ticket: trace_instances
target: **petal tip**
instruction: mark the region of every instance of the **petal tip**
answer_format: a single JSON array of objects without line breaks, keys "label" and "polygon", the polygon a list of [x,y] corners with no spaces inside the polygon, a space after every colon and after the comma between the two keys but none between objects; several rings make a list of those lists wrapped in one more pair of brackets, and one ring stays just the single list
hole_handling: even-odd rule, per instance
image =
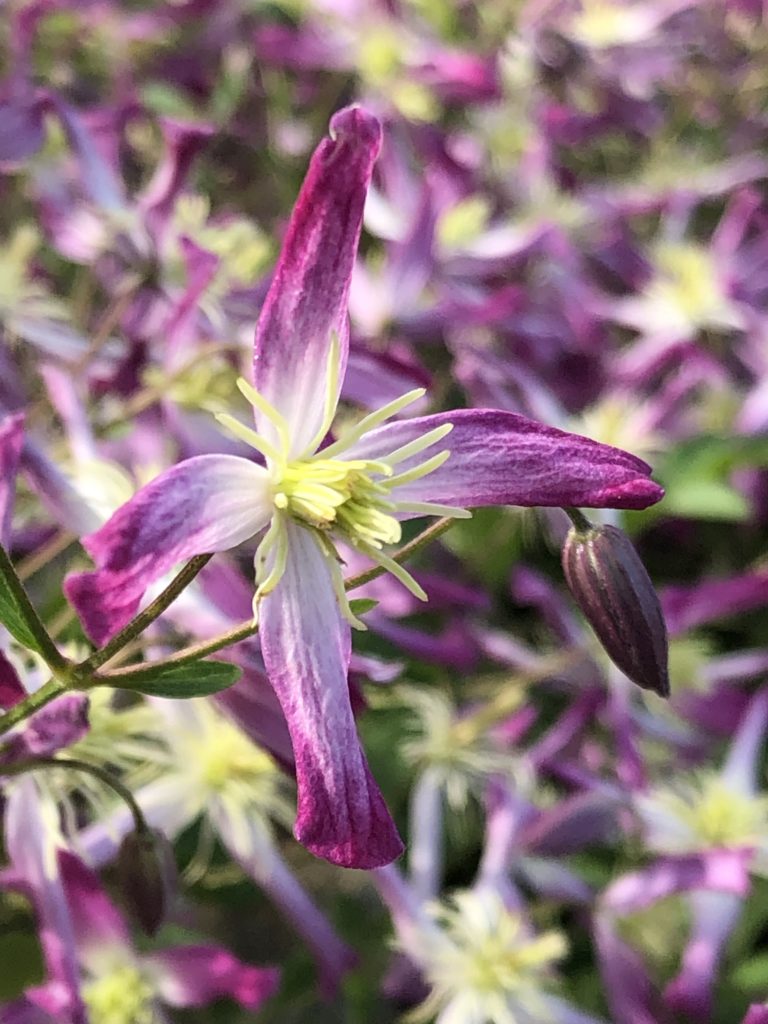
[{"label": "petal tip", "polygon": [[378,118],[360,105],[351,105],[336,112],[331,119],[329,129],[330,135],[333,140],[346,135],[354,135],[362,142],[368,145],[380,146],[382,137],[382,126]]}]

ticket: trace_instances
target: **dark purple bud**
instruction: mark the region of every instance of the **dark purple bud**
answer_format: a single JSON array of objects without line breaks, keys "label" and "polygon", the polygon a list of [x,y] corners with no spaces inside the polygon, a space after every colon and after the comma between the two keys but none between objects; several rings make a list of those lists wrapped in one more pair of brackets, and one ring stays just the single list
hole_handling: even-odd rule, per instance
[{"label": "dark purple bud", "polygon": [[165,835],[158,830],[148,829],[129,833],[121,843],[116,863],[118,883],[127,907],[138,925],[151,937],[155,934],[165,918],[175,884],[175,864],[172,847]]},{"label": "dark purple bud", "polygon": [[649,576],[629,538],[620,530],[611,526],[593,526],[586,528],[571,528],[562,551],[562,565],[570,591],[610,657],[626,676],[642,688],[651,690],[663,697],[669,697],[668,656],[668,637],[660,603]]}]

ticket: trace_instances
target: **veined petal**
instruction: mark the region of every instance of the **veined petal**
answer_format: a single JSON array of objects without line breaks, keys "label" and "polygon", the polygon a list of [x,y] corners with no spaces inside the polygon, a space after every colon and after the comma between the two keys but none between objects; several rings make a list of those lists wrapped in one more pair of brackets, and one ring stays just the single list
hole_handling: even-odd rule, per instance
[{"label": "veined petal", "polygon": [[309,531],[290,521],[287,525],[289,552],[285,571],[277,587],[263,600],[260,618],[260,636],[267,672],[284,711],[294,748],[298,788],[298,812],[295,835],[311,852],[346,867],[371,868],[392,862],[404,849],[380,792],[370,772],[358,738],[350,704],[347,675],[350,653],[350,629],[339,610],[327,556]]},{"label": "veined petal", "polygon": [[[328,373],[334,333],[338,338],[340,348],[331,397],[334,409],[347,361],[348,344],[347,305],[349,288],[362,222],[363,208],[373,165],[380,147],[381,129],[377,118],[357,106],[340,110],[331,120],[331,136],[317,147],[292,215],[276,270],[257,327],[255,336],[253,382],[258,392],[287,420],[292,440],[292,456],[304,451],[322,426],[329,386]],[[274,426],[264,415],[257,415],[258,430],[272,440],[277,440]]]},{"label": "veined petal", "polygon": [[[346,453],[347,458],[386,459],[386,455],[442,424],[453,423],[453,429],[433,450],[448,449],[452,455],[442,466],[420,479],[393,489],[391,498],[396,501],[440,503],[468,508],[492,505],[609,507],[640,509],[659,501],[664,491],[649,478],[650,467],[640,459],[619,449],[505,411],[466,409],[386,424],[365,436]],[[398,465],[398,475],[426,457],[423,453]]]},{"label": "veined petal", "polygon": [[70,575],[65,582],[65,592],[79,613],[91,638],[101,644],[132,619],[148,586],[180,562],[195,555],[229,549],[257,534],[269,522],[268,471],[244,458],[224,455],[205,455],[186,460],[152,481],[116,512],[101,529],[82,540],[85,547],[98,566],[97,572]]}]

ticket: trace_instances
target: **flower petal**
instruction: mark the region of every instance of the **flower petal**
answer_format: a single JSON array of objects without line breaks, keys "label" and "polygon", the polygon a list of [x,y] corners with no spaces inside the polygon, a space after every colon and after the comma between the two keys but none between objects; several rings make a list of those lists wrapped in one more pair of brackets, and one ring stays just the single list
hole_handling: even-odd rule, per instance
[{"label": "flower petal", "polygon": [[329,922],[312,900],[281,856],[271,836],[267,834],[263,824],[253,816],[244,821],[245,814],[225,801],[213,801],[209,807],[209,813],[223,844],[248,875],[261,885],[286,919],[290,922],[312,951],[317,964],[320,988],[325,997],[330,999],[337,994],[342,977],[357,964],[356,954],[337,935]]},{"label": "flower petal", "polygon": [[[377,118],[357,106],[340,110],[331,120],[331,137],[317,147],[292,214],[279,261],[257,325],[254,346],[254,387],[287,419],[295,455],[305,450],[321,426],[325,412],[327,370],[334,332],[341,345],[339,373],[334,396],[334,408],[346,364],[348,346],[347,307],[349,287],[361,228],[364,203],[372,169],[380,147],[381,131]],[[274,437],[272,424],[257,415],[258,429],[268,437]]]},{"label": "flower petal", "polygon": [[230,997],[248,1010],[256,1010],[278,989],[279,973],[276,968],[259,968],[244,964],[225,949],[217,946],[191,945],[168,948],[143,957],[143,964],[149,969],[162,1001],[175,1007],[202,1007],[222,997]]},{"label": "flower petal", "polygon": [[396,501],[448,504],[469,508],[490,505],[610,507],[640,509],[659,501],[664,490],[649,479],[650,467],[640,459],[619,449],[502,410],[456,410],[411,420],[389,423],[371,432],[345,452],[345,457],[378,459],[447,422],[454,424],[450,435],[427,451],[396,466],[397,474],[443,449],[449,449],[452,456],[440,467],[425,477],[392,490]]},{"label": "flower petal", "polygon": [[24,418],[22,414],[16,414],[3,419],[0,425],[0,543],[8,547],[15,494],[15,483],[24,437]]},{"label": "flower petal", "polygon": [[5,818],[6,848],[11,865],[18,873],[36,909],[40,940],[51,981],[47,994],[50,998],[52,1012],[66,1011],[73,1024],[85,1024],[85,1011],[80,998],[76,939],[64,885],[57,868],[58,836],[55,806],[41,797],[37,784],[29,775],[14,783],[8,794]]},{"label": "flower petal", "polygon": [[16,668],[6,657],[0,649],[0,710],[5,711],[14,706],[28,695],[19,678]]},{"label": "flower petal", "polygon": [[[88,718],[89,698],[83,693],[65,693],[50,704],[42,708],[32,715],[7,743],[0,754],[0,764],[7,764],[38,757],[50,757],[61,749],[77,742],[86,735],[89,725]],[[0,652],[0,702],[2,699],[2,671],[4,659]]]},{"label": "flower petal", "polygon": [[267,473],[264,468],[237,456],[205,455],[186,460],[151,482],[116,512],[102,528],[82,541],[99,568],[96,572],[70,575],[65,582],[65,592],[83,619],[86,630],[96,643],[102,643],[132,619],[148,586],[169,571],[177,563],[198,554],[229,549],[252,537],[268,523],[270,511],[267,495]]},{"label": "flower petal", "polygon": [[88,868],[80,858],[61,848],[57,855],[59,872],[68,903],[70,917],[80,957],[87,963],[90,959],[97,961],[100,952],[106,946],[120,946],[130,950],[131,945],[129,931],[123,918],[108,896],[95,873]]},{"label": "flower petal", "polygon": [[268,675],[282,706],[293,742],[299,795],[295,837],[317,855],[347,867],[370,868],[392,862],[404,849],[380,792],[371,775],[357,735],[350,704],[347,674],[350,652],[350,629],[340,614],[327,559],[311,532],[290,521],[287,525],[289,552],[285,573],[275,590],[263,601],[260,623],[261,644]]}]

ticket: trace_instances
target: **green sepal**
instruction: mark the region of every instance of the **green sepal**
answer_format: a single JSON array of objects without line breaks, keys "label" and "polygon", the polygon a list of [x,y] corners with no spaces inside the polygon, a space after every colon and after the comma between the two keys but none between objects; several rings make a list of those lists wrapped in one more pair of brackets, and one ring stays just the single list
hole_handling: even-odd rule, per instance
[{"label": "green sepal", "polygon": [[358,617],[371,611],[378,606],[379,601],[371,598],[356,598],[349,601],[350,610],[354,616]]}]

